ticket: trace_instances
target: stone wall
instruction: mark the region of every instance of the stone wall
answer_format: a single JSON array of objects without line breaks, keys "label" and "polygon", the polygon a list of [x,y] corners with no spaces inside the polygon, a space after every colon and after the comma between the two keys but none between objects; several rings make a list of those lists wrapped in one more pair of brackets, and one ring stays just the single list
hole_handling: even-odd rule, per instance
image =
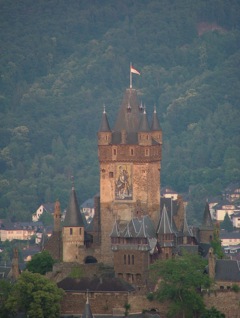
[{"label": "stone wall", "polygon": [[226,318],[240,318],[240,292],[237,293],[229,290],[224,290],[222,291],[218,291],[209,293],[204,296],[204,300],[207,307],[207,308],[211,308],[213,306],[219,310],[221,312],[225,314]]}]

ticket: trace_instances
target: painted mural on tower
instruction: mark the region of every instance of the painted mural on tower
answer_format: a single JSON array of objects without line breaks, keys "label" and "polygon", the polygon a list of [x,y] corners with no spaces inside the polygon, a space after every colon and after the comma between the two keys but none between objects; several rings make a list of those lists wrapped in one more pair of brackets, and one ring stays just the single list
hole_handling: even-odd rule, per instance
[{"label": "painted mural on tower", "polygon": [[118,200],[131,200],[133,199],[132,186],[132,166],[129,164],[119,164],[116,166],[116,170],[115,191],[115,199]]}]

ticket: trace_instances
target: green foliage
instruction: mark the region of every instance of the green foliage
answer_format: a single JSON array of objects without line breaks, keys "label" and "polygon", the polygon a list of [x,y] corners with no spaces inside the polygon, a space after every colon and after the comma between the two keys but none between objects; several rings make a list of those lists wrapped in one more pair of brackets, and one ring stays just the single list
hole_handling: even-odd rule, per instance
[{"label": "green foliage", "polygon": [[43,252],[35,254],[29,262],[27,263],[26,268],[29,271],[33,273],[38,273],[43,275],[50,271],[52,271],[53,263],[54,265],[55,261],[52,257],[48,251],[43,251]]},{"label": "green foliage", "polygon": [[201,288],[206,288],[210,286],[210,281],[208,275],[204,274],[204,270],[207,262],[200,257],[201,256],[190,254],[186,254],[182,256],[167,260],[159,260],[151,266],[152,277],[157,284],[157,289],[154,293],[154,298],[161,302],[168,301],[170,302],[168,316],[171,317],[175,317],[180,314],[187,318],[194,317],[204,311],[205,305],[202,296],[200,292]]},{"label": "green foliage", "polygon": [[[69,3],[55,0],[27,2],[9,0],[2,3],[0,46],[5,49],[1,55],[0,102],[0,174],[0,216],[27,221],[40,204],[60,200],[62,208],[66,208],[71,184],[71,176],[74,175],[76,190],[80,192],[82,201],[99,192],[99,177],[97,157],[97,141],[96,134],[99,127],[101,115],[101,105],[105,104],[112,127],[124,90],[128,85],[130,60],[141,70],[141,77],[134,77],[134,87],[138,89],[150,113],[156,103],[163,131],[162,185],[171,185],[180,192],[202,189],[197,197],[191,199],[191,219],[199,221],[200,203],[206,201],[206,196],[218,194],[230,182],[240,180],[239,114],[240,83],[238,66],[240,62],[240,26],[239,21],[240,3],[236,1],[227,2],[223,0],[213,1],[166,0],[132,1],[89,1]],[[207,32],[201,33],[200,22],[207,22]],[[212,25],[216,25],[219,30],[212,31]]]},{"label": "green foliage", "polygon": [[46,211],[45,211],[40,215],[39,220],[39,222],[42,222],[44,226],[53,226],[53,215],[50,213]]},{"label": "green foliage", "polygon": [[226,213],[224,219],[222,223],[221,221],[221,229],[223,229],[229,232],[232,232],[234,230],[232,222],[228,214],[229,213]]},{"label": "green foliage", "polygon": [[0,282],[0,317],[8,317],[8,312],[5,307],[5,304],[12,290],[13,286],[8,280],[5,280],[1,279]]},{"label": "green foliage", "polygon": [[222,259],[224,257],[224,253],[221,245],[221,241],[219,235],[219,228],[217,227],[214,228],[213,238],[211,242],[211,245],[214,251],[214,254],[220,259]]},{"label": "green foliage", "polygon": [[224,314],[219,311],[214,307],[209,308],[211,309],[206,309],[204,313],[201,316],[201,318],[225,318],[225,314]]},{"label": "green foliage", "polygon": [[73,278],[78,279],[84,276],[84,273],[83,268],[78,266],[79,267],[74,267],[72,268],[70,273],[69,276],[69,277]]},{"label": "green foliage", "polygon": [[237,284],[233,284],[232,286],[232,290],[237,293],[240,292],[240,288]]},{"label": "green foliage", "polygon": [[55,318],[59,317],[60,311],[60,302],[63,295],[63,291],[56,286],[56,284],[45,277],[37,273],[33,273],[26,271],[21,274],[21,275],[15,284],[6,301],[4,306],[9,316],[9,317],[15,315],[20,312],[22,312],[29,317],[40,318]]}]

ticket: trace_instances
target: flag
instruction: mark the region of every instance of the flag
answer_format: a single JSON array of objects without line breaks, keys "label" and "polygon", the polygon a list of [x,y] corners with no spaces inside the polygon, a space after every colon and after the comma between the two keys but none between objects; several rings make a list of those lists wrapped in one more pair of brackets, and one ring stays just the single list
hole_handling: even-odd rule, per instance
[{"label": "flag", "polygon": [[140,72],[136,70],[136,69],[131,66],[131,70],[130,68],[131,73],[135,73],[134,74],[140,75]]}]

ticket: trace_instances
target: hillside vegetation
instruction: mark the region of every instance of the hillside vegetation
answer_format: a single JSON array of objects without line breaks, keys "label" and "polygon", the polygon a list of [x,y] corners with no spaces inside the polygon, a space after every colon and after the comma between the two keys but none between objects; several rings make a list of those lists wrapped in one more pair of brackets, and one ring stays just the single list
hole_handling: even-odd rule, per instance
[{"label": "hillside vegetation", "polygon": [[133,76],[133,86],[137,89],[150,117],[156,104],[163,132],[163,155],[161,184],[170,186],[180,192],[188,192],[192,201],[191,218],[198,219],[204,208],[202,202],[207,196],[219,194],[227,184],[240,180],[240,127],[239,123],[240,113],[240,2],[236,0],[180,0],[78,0],[46,0],[32,1],[0,0],[1,14],[0,26],[1,32],[0,42],[1,46],[0,145],[0,218],[9,217],[16,220],[28,220],[39,204],[60,199],[62,208],[66,208],[73,175],[80,203],[99,192],[97,145],[97,133],[104,103],[112,126],[124,92],[129,85],[129,64],[131,60],[142,76]]}]

